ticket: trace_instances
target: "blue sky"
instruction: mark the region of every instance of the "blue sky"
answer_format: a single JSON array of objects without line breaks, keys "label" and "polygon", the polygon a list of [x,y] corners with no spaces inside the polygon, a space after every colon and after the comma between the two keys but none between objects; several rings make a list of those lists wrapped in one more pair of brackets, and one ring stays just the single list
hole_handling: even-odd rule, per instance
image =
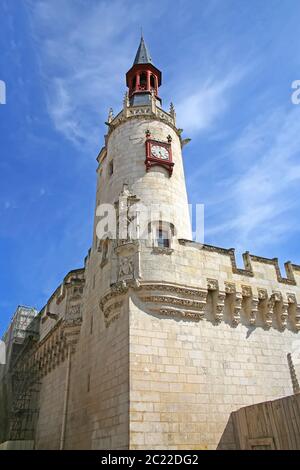
[{"label": "blue sky", "polygon": [[95,158],[102,145],[108,108],[120,109],[125,89],[125,73],[130,68],[138,45],[141,25],[155,65],[163,71],[162,99],[167,110],[171,100],[175,104],[178,125],[192,141],[184,150],[185,170],[190,203],[205,203],[205,243],[236,248],[239,263],[242,252],[247,250],[260,256],[279,257],[281,266],[287,259],[299,264],[300,107],[291,103],[291,83],[300,77],[299,30],[300,4],[298,0],[250,0],[154,0],[150,1],[54,0],[0,0],[0,77],[7,85],[7,104],[0,106],[0,167],[1,175],[0,198],[0,258],[1,262],[0,333],[4,330],[18,303],[41,308],[67,272],[82,265],[92,238],[92,220],[95,200],[96,166]]}]

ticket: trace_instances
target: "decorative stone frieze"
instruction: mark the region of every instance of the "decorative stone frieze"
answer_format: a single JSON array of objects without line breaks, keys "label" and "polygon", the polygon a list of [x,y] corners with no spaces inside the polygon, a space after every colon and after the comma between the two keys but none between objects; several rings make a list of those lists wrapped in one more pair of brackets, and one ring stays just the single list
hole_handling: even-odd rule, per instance
[{"label": "decorative stone frieze", "polygon": [[105,324],[106,327],[109,327],[111,323],[115,322],[120,316],[121,309],[123,305],[123,301],[119,300],[111,304],[103,311]]},{"label": "decorative stone frieze", "polygon": [[180,298],[169,296],[162,296],[155,295],[151,296],[145,297],[141,297],[142,302],[149,302],[153,303],[166,304],[179,305],[185,307],[192,307],[196,309],[202,309],[203,305],[205,306],[204,302],[202,301],[198,301],[187,299]]},{"label": "decorative stone frieze", "polygon": [[[257,325],[258,312],[261,310],[264,326],[269,329],[272,325],[274,314],[278,313],[277,317],[280,328],[285,329],[289,317],[296,330],[300,329],[300,305],[292,314],[291,305],[296,308],[296,297],[292,293],[287,296],[287,301],[283,301],[282,292],[273,292],[269,297],[267,290],[262,288],[257,289],[257,297],[253,295],[252,287],[243,285],[241,288],[241,292],[237,291],[234,283],[228,282],[224,283],[225,288],[224,292],[219,291],[218,282],[213,279],[207,279],[207,290],[167,283],[153,282],[147,282],[135,279],[131,279],[114,283],[109,291],[100,299],[99,304],[105,318],[105,322],[108,327],[111,322],[114,310],[121,306],[122,297],[131,289],[137,293],[139,298],[145,305],[145,311],[156,313],[165,316],[169,315],[198,320],[207,318],[205,312],[207,301],[207,293],[211,292],[213,296],[213,316],[216,324],[222,322],[224,317],[225,301],[230,302],[232,314],[232,325],[237,326],[241,321],[241,314],[244,298],[245,302],[244,307],[247,316],[243,318],[243,322],[247,319],[249,326]],[[117,319],[120,314],[115,314]],[[110,302],[115,299],[113,303]]]},{"label": "decorative stone frieze", "polygon": [[122,123],[129,119],[136,119],[140,118],[145,119],[145,118],[150,119],[154,118],[168,124],[178,133],[176,126],[176,120],[175,113],[171,112],[169,113],[157,106],[155,100],[152,100],[151,105],[127,106],[127,100],[126,105],[120,113],[109,121],[105,122],[109,126],[108,135]]},{"label": "decorative stone frieze", "polygon": [[150,310],[154,313],[159,313],[160,315],[172,317],[177,317],[185,319],[197,321],[201,320],[204,316],[204,315],[203,311],[195,312],[197,311],[188,310],[176,309],[169,307],[166,306],[157,310],[158,309],[152,309]]}]

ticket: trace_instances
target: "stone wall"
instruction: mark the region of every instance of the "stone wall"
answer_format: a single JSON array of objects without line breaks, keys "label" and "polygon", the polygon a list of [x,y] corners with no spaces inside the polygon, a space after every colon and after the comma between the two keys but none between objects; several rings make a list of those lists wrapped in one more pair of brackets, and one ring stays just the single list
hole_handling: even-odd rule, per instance
[{"label": "stone wall", "polygon": [[64,400],[64,393],[66,377],[67,361],[65,361],[54,369],[43,378],[41,383],[39,405],[39,413],[38,424],[36,434],[35,445],[36,449],[59,449],[62,429],[63,406]]},{"label": "stone wall", "polygon": [[288,330],[281,332],[273,328],[266,332],[263,328],[251,328],[241,324],[234,328],[225,322],[215,325],[206,318],[198,322],[181,318],[168,318],[144,311],[145,307],[136,294],[132,294],[130,305],[130,448],[135,449],[216,449],[229,418],[231,412],[243,406],[292,394],[292,386],[286,356],[298,334]]},{"label": "stone wall", "polygon": [[[173,117],[157,108],[139,107],[132,109],[126,108],[110,123],[106,144],[99,156],[96,204],[117,202],[126,185],[129,192],[144,204],[168,204],[175,209],[169,221],[176,227],[171,246],[166,249],[155,246],[151,238],[138,242],[131,240],[100,241],[96,236],[96,228],[99,218],[95,215],[93,244],[86,259],[84,270],[71,272],[49,300],[41,315],[41,336],[36,358],[43,374],[40,398],[40,414],[37,431],[37,448],[58,448],[66,383],[67,352],[71,346],[71,365],[67,401],[66,431],[63,447],[67,449],[214,449],[218,444],[231,412],[243,406],[291,394],[291,379],[286,356],[297,344],[300,327],[300,267],[291,263],[286,263],[286,275],[281,274],[277,259],[269,260],[245,253],[243,267],[237,266],[233,250],[200,245],[189,240],[191,236],[181,149],[183,143]],[[171,179],[165,168],[155,167],[147,173],[145,166],[145,134],[148,129],[155,140],[166,142],[168,134],[172,139],[174,170]],[[114,172],[110,174],[109,164],[113,161]]]},{"label": "stone wall", "polygon": [[71,375],[66,440],[65,449],[128,449],[128,434],[129,380],[129,343],[128,308],[125,301],[118,311],[118,320],[110,324],[110,328],[106,328],[103,315],[100,313],[99,300],[96,290],[87,284],[87,293],[91,287],[85,306],[85,312],[80,339],[72,360],[74,365]]}]

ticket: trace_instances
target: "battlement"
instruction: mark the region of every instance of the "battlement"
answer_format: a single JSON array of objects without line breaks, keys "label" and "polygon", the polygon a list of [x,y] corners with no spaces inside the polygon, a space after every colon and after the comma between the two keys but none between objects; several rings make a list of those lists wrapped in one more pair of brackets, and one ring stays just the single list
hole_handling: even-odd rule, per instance
[{"label": "battlement", "polygon": [[181,245],[193,247],[198,249],[202,249],[205,251],[221,254],[229,257],[231,264],[233,274],[238,274],[242,276],[254,277],[261,272],[256,266],[256,262],[267,266],[272,266],[274,270],[274,277],[272,276],[272,280],[276,278],[277,282],[284,284],[293,286],[300,285],[296,280],[296,276],[298,276],[300,282],[300,265],[293,264],[289,261],[285,262],[286,277],[282,276],[278,258],[267,258],[251,254],[248,251],[242,254],[244,264],[244,268],[238,268],[237,265],[235,253],[235,249],[231,248],[227,249],[205,244],[198,243],[190,240],[182,239],[178,240]]}]

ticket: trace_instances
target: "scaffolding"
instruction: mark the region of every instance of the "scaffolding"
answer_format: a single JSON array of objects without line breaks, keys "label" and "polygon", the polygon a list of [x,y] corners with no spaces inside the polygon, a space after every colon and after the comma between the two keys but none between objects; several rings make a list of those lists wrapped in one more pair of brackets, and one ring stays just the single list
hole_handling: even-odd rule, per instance
[{"label": "scaffolding", "polygon": [[22,351],[22,356],[13,369],[11,374],[12,400],[10,416],[9,440],[34,440],[35,430],[39,410],[38,407],[38,403],[40,387],[40,383],[37,365],[35,364],[25,365],[22,363],[25,356],[29,355],[36,342],[35,338],[31,337],[24,346],[24,351]]},{"label": "scaffolding", "polygon": [[7,402],[8,414],[9,419],[7,433],[7,440],[34,440],[35,428],[38,415],[38,404],[40,385],[37,363],[30,359],[39,338],[39,318],[35,309],[28,307],[19,306],[4,337],[8,354],[6,380],[9,398]]}]

